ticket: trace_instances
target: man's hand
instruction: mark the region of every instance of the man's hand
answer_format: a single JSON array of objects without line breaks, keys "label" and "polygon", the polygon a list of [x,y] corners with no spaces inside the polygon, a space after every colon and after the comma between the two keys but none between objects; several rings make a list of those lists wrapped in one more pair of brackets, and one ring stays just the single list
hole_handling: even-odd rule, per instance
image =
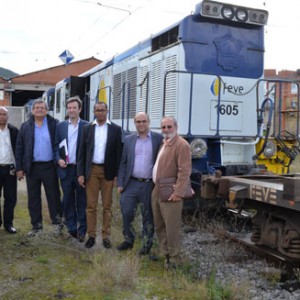
[{"label": "man's hand", "polygon": [[85,183],[84,185],[85,181],[84,176],[79,176],[78,178],[78,182],[81,187],[85,188]]},{"label": "man's hand", "polygon": [[59,167],[64,168],[68,167],[67,166],[66,162],[62,159],[61,159],[57,161],[59,162],[58,163]]},{"label": "man's hand", "polygon": [[168,200],[169,201],[171,202],[172,200],[174,202],[182,200],[182,198],[180,196],[176,195],[174,193],[172,194],[171,195]]},{"label": "man's hand", "polygon": [[16,175],[18,180],[20,180],[24,179],[24,171],[22,170],[18,171],[17,170]]}]

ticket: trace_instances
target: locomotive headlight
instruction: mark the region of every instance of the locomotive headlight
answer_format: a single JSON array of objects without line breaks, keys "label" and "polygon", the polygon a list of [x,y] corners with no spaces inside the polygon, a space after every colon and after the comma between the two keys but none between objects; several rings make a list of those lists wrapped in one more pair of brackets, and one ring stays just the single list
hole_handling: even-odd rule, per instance
[{"label": "locomotive headlight", "polygon": [[198,139],[200,138],[193,140],[190,145],[191,148],[191,152],[192,158],[200,158],[204,156],[206,154],[207,150],[207,146],[206,142],[202,139]]},{"label": "locomotive headlight", "polygon": [[276,152],[276,144],[272,141],[268,141],[264,150],[264,155],[269,158],[273,156]]},{"label": "locomotive headlight", "polygon": [[224,19],[228,20],[232,20],[234,17],[234,11],[233,7],[229,6],[223,6],[221,10],[221,15],[222,15]]},{"label": "locomotive headlight", "polygon": [[241,22],[246,22],[248,19],[248,13],[246,9],[238,8],[237,7],[236,14],[236,19]]}]

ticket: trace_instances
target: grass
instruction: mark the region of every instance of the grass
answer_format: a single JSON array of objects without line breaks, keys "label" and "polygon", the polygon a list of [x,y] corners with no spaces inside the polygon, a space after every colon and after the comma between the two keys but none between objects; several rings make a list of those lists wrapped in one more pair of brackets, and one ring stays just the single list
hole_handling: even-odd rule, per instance
[{"label": "grass", "polygon": [[[147,256],[140,258],[137,254],[140,244],[139,238],[132,251],[121,253],[114,249],[107,250],[103,248],[99,236],[96,241],[96,246],[91,249],[85,249],[84,244],[68,239],[66,235],[55,237],[49,219],[46,201],[43,199],[44,233],[35,237],[27,237],[27,232],[31,230],[30,220],[27,207],[26,193],[22,182],[19,186],[19,197],[17,206],[15,210],[15,219],[14,224],[18,231],[16,235],[9,235],[1,227],[0,232],[0,299],[5,300],[20,299],[69,299],[84,300],[101,299],[105,300],[124,299],[173,299],[198,299],[202,300],[219,299],[247,299],[247,295],[243,294],[243,298],[239,298],[245,287],[237,286],[233,282],[223,287],[215,278],[215,265],[209,264],[211,271],[211,278],[202,278],[198,271],[201,261],[201,253],[199,253],[199,261],[191,263],[185,259],[182,267],[172,271],[166,271],[163,267],[163,257],[156,261],[150,261]],[[114,200],[112,231],[112,242],[115,247],[123,240],[122,233],[122,224],[118,199],[118,195],[114,194]],[[141,220],[138,216],[135,225],[138,237],[140,234]],[[211,259],[215,254],[216,246],[212,243],[211,252]],[[153,250],[158,255],[158,246],[156,241]],[[99,212],[98,230],[100,233],[101,216]],[[227,245],[223,249],[228,249]]]}]

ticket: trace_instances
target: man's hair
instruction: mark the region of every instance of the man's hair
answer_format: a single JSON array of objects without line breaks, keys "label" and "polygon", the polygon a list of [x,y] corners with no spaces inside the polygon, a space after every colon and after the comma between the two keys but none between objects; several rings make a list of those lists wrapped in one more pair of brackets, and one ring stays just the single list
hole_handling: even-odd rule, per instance
[{"label": "man's hair", "polygon": [[175,117],[171,116],[164,116],[161,121],[161,122],[166,119],[169,119],[173,120],[174,125],[177,129],[178,125],[177,120],[176,121]]},{"label": "man's hair", "polygon": [[82,107],[82,101],[79,96],[75,96],[68,98],[66,102],[66,109],[68,105],[68,104],[72,102],[77,102],[78,104],[79,109],[83,108]]},{"label": "man's hair", "polygon": [[35,99],[33,102],[32,107],[32,112],[36,104],[43,103],[44,104],[46,109],[48,110],[48,106],[47,102],[46,102],[41,98],[37,98],[39,99]]},{"label": "man's hair", "polygon": [[100,104],[105,106],[106,109],[108,109],[107,104],[105,102],[101,101],[97,102],[94,104],[94,111],[96,106],[96,105]]}]

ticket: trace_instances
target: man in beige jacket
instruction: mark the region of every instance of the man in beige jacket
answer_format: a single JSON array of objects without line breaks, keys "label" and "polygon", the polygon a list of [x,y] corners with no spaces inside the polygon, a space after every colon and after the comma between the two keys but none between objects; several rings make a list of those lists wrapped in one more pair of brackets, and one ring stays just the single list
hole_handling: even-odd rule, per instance
[{"label": "man in beige jacket", "polygon": [[[155,186],[152,195],[152,206],[155,229],[158,239],[161,254],[165,256],[165,268],[175,267],[179,261],[179,257],[181,245],[181,231],[182,219],[183,197],[189,183],[191,171],[191,153],[189,143],[177,134],[177,122],[175,118],[171,117],[164,117],[161,122],[161,127],[164,138],[164,143],[160,150],[153,171],[153,179]],[[161,201],[159,193],[159,183],[162,178],[177,177],[173,192],[170,196],[167,201]]]}]

